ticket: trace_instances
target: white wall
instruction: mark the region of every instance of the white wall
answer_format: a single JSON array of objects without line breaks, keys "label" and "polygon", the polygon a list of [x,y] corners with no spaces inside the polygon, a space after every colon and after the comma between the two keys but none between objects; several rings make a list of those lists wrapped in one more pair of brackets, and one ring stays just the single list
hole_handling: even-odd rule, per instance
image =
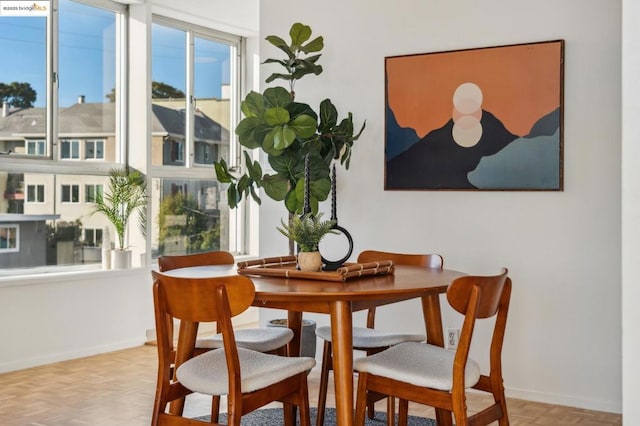
[{"label": "white wall", "polygon": [[638,329],[640,322],[640,311],[637,306],[637,302],[640,298],[640,263],[637,256],[640,251],[640,170],[637,166],[640,162],[640,124],[637,118],[640,114],[640,85],[638,79],[640,67],[640,29],[637,24],[640,18],[640,4],[634,0],[623,0],[623,26],[622,103],[623,107],[622,162],[622,193],[623,197],[622,210],[622,272],[623,318],[622,322],[623,338],[623,414],[625,424],[631,425],[640,424],[640,406],[637,402],[637,390],[640,379],[640,368],[637,361],[640,357],[640,341]]},{"label": "white wall", "polygon": [[[389,2],[362,0],[325,0],[322,5],[291,0],[271,0],[260,4],[260,40],[270,34],[286,36],[292,22],[303,22],[325,38],[325,52],[320,61],[326,71],[319,77],[308,77],[296,86],[296,99],[316,106],[325,97],[331,98],[341,112],[352,111],[357,125],[367,118],[365,134],[356,144],[350,171],[338,170],[338,214],[341,225],[349,229],[355,240],[355,253],[367,248],[409,252],[439,252],[445,257],[445,267],[476,273],[494,273],[502,266],[509,267],[514,286],[504,352],[504,373],[508,396],[615,412],[621,411],[621,268],[621,192],[620,188],[621,112],[621,3],[616,1],[584,0],[517,2],[506,0],[459,0],[444,2],[408,0]],[[513,192],[383,191],[384,115],[384,56],[398,55],[539,41],[565,39],[564,192]],[[260,254],[264,256],[286,253],[286,241],[274,230],[285,213],[283,205],[265,201],[261,209]],[[420,325],[420,311],[417,302],[381,309],[378,325],[394,329],[412,329]],[[262,60],[279,53],[263,40],[261,50]],[[445,326],[459,324],[459,317],[445,311]],[[263,310],[261,320],[281,314]],[[273,71],[263,66],[263,78]],[[312,317],[326,323],[324,316]]]}]

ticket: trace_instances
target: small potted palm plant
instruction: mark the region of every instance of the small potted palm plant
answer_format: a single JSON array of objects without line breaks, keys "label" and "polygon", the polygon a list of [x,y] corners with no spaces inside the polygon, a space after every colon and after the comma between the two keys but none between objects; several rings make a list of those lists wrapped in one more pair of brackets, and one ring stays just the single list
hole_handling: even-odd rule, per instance
[{"label": "small potted palm plant", "polygon": [[288,225],[281,220],[282,228],[277,227],[278,231],[286,237],[298,244],[299,252],[297,258],[298,264],[298,268],[303,271],[320,271],[322,268],[322,261],[318,246],[321,240],[325,235],[338,233],[332,229],[335,224],[334,220],[321,221],[322,212],[314,216],[310,212],[300,216],[294,215]]},{"label": "small potted palm plant", "polygon": [[[105,194],[97,194],[94,201],[94,213],[103,213],[113,225],[117,236],[117,248],[111,252],[111,268],[116,269],[125,269],[131,266],[131,252],[125,245],[125,235],[129,221],[133,213],[145,207],[147,202],[145,177],[138,170],[112,169],[109,176],[109,183]],[[144,223],[142,219],[139,223]]]}]

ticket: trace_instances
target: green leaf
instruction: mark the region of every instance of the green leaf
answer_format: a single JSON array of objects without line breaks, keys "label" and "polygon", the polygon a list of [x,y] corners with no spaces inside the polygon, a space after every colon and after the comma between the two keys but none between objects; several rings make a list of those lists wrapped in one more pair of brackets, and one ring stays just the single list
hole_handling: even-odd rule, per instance
[{"label": "green leaf", "polygon": [[277,156],[269,156],[268,159],[269,163],[274,171],[284,176],[288,179],[295,176],[295,170],[297,164],[301,161],[299,167],[302,171],[304,163],[304,159],[300,160],[301,157],[294,156],[294,154],[290,152],[286,152],[281,155]]},{"label": "green leaf", "polygon": [[270,108],[265,111],[264,118],[266,123],[272,126],[276,126],[288,124],[290,117],[289,112],[285,108],[279,107],[274,108]]},{"label": "green leaf", "polygon": [[310,38],[312,31],[310,27],[306,25],[299,23],[294,23],[291,28],[289,34],[291,38],[293,46],[300,46]]},{"label": "green leaf", "polygon": [[227,190],[227,191],[228,204],[231,209],[236,208],[241,198],[237,192],[235,184],[232,183]]},{"label": "green leaf", "polygon": [[320,125],[318,126],[321,132],[325,132],[334,127],[337,123],[338,116],[337,109],[329,99],[326,99],[321,102],[320,107]]},{"label": "green leaf", "polygon": [[302,204],[299,203],[296,194],[295,190],[290,190],[286,195],[285,199],[284,199],[287,210],[292,213],[295,213],[302,209]]},{"label": "green leaf", "polygon": [[292,98],[290,92],[283,88],[284,87],[277,87],[269,88],[264,91],[264,99],[266,108],[280,107],[285,108],[292,102]]},{"label": "green leaf", "polygon": [[232,183],[232,178],[228,171],[227,165],[224,159],[220,159],[220,162],[214,162],[214,164],[217,180],[222,183]]},{"label": "green leaf", "polygon": [[296,136],[296,132],[288,126],[278,126],[269,133],[265,139],[273,137],[273,147],[277,150],[281,150],[285,149],[292,144],[295,140]]},{"label": "green leaf", "polygon": [[266,83],[270,83],[275,80],[278,79],[288,80],[287,81],[293,80],[294,77],[292,75],[279,73],[272,73],[265,81]]},{"label": "green leaf", "polygon": [[241,110],[246,117],[256,117],[262,115],[264,108],[264,99],[262,94],[252,91],[245,96],[245,100],[241,102]]},{"label": "green leaf", "polygon": [[249,176],[259,187],[259,182],[262,177],[262,170],[259,161],[252,161],[248,153],[244,151],[245,162]]},{"label": "green leaf", "polygon": [[251,195],[253,200],[259,205],[261,205],[261,200],[259,196],[257,194],[253,186],[251,186],[250,189]]},{"label": "green leaf", "polygon": [[256,130],[260,124],[260,120],[255,117],[246,117],[239,122],[237,128],[236,126],[235,133],[238,135],[239,141],[242,145],[250,149],[258,148],[262,145],[261,141],[256,138]]},{"label": "green leaf", "polygon": [[284,52],[289,58],[293,58],[295,57],[295,53],[291,50],[286,42],[281,38],[277,36],[273,35],[268,35],[265,39],[270,42],[270,43]]},{"label": "green leaf", "polygon": [[312,117],[317,122],[317,115],[313,109],[309,105],[304,103],[292,102],[287,106],[287,110],[288,110],[291,118],[293,119],[301,115],[306,115]]},{"label": "green leaf", "polygon": [[317,127],[317,123],[315,119],[307,115],[301,115],[294,118],[289,125],[291,129],[298,137],[303,138],[308,138],[314,135],[316,131]]},{"label": "green leaf", "polygon": [[276,201],[280,201],[284,200],[287,194],[288,190],[288,182],[286,178],[279,174],[274,175],[266,175],[263,177],[262,186],[266,194],[272,199]]},{"label": "green leaf", "polygon": [[307,54],[312,52],[316,52],[321,51],[324,47],[324,41],[322,36],[318,36],[318,37],[314,39],[305,45],[300,47],[300,50]]}]

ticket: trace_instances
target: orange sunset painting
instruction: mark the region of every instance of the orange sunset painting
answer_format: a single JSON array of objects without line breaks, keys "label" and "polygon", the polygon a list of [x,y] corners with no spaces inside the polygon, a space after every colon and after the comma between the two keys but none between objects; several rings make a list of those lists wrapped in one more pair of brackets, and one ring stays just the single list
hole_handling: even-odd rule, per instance
[{"label": "orange sunset painting", "polygon": [[385,58],[386,96],[385,153],[385,189],[424,190],[440,189],[461,190],[562,190],[562,120],[564,40],[444,52],[389,57]]}]

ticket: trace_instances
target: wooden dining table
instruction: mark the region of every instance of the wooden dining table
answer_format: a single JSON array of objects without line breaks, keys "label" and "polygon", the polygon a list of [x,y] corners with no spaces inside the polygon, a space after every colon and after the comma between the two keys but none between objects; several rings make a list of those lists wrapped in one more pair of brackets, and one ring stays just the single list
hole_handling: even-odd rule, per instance
[{"label": "wooden dining table", "polygon": [[[295,333],[289,347],[289,354],[299,354],[302,328],[302,316],[304,312],[329,314],[331,322],[337,425],[342,426],[352,426],[354,421],[353,345],[352,340],[352,313],[357,311],[416,298],[421,299],[427,342],[435,345],[444,346],[444,340],[439,296],[447,290],[449,284],[456,278],[465,274],[454,270],[425,268],[412,266],[394,265],[395,273],[351,278],[345,281],[328,281],[317,279],[291,278],[257,275],[250,276],[255,285],[255,298],[253,303],[256,307],[288,310],[288,325]],[[175,269],[165,273],[173,276],[198,277],[229,275],[238,274],[235,265],[217,265]],[[193,347],[196,337],[197,325],[181,324],[179,347]],[[438,412],[438,425],[451,424],[451,417]],[[180,363],[189,358],[191,353],[183,352],[177,354],[176,363]],[[405,324],[398,323],[398,328],[402,330]]]}]

